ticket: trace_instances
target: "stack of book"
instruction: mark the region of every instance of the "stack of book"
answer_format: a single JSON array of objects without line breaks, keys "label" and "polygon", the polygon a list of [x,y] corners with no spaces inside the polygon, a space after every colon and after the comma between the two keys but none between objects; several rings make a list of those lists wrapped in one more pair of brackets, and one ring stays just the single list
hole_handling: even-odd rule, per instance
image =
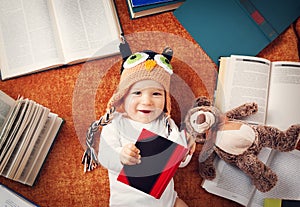
[{"label": "stack of book", "polygon": [[160,13],[177,9],[178,7],[182,5],[185,0],[127,0],[128,7],[130,15],[132,19]]},{"label": "stack of book", "polygon": [[49,109],[31,100],[20,97],[16,101],[2,91],[0,91],[0,174],[3,176],[30,186],[34,184],[36,179],[52,145],[63,122],[63,119],[56,114],[52,113]]}]

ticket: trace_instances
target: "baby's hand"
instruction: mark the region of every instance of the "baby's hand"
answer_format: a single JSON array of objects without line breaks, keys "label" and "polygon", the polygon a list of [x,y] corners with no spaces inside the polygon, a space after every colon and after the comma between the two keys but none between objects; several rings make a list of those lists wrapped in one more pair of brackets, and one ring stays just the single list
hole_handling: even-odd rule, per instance
[{"label": "baby's hand", "polygon": [[127,165],[135,165],[140,163],[141,161],[140,150],[132,143],[128,143],[130,144],[125,145],[122,150],[120,154],[120,160],[122,164]]}]

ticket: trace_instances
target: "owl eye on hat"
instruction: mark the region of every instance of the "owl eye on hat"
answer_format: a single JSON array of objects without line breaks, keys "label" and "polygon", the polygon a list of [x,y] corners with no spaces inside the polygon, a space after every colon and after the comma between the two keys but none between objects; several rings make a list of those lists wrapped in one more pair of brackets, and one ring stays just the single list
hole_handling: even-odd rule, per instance
[{"label": "owl eye on hat", "polygon": [[127,93],[130,87],[135,83],[142,80],[153,80],[161,84],[164,88],[166,92],[166,112],[170,113],[170,101],[169,92],[171,75],[173,74],[173,69],[170,63],[173,56],[173,52],[171,48],[168,47],[163,50],[164,51],[160,54],[150,50],[143,51],[134,53],[130,55],[128,53],[128,49],[126,55],[129,57],[125,57],[122,53],[123,63],[121,69],[121,73],[120,82],[118,87],[116,91],[113,95],[108,104],[108,107],[118,107],[121,103],[122,99]]},{"label": "owl eye on hat", "polygon": [[137,52],[131,55],[125,59],[122,65],[121,72],[122,73],[124,69],[128,69],[136,66],[145,61],[146,61],[145,65],[147,70],[151,70],[157,64],[162,67],[168,72],[170,73],[170,76],[173,72],[172,67],[170,63],[171,60],[173,55],[173,52],[171,48],[167,47],[168,48],[165,48],[162,54],[159,54],[150,50],[146,50],[141,52]]}]

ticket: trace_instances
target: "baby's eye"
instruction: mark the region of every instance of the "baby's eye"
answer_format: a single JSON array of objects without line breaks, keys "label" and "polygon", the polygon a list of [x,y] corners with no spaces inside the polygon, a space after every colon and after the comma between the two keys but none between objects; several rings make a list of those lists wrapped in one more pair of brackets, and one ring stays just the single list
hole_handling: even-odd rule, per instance
[{"label": "baby's eye", "polygon": [[141,91],[135,91],[131,93],[134,95],[140,95],[141,93]]},{"label": "baby's eye", "polygon": [[123,63],[123,67],[126,69],[134,67],[139,64],[145,61],[149,56],[148,54],[140,52],[136,52],[138,53],[135,53],[128,57],[126,61]]},{"label": "baby's eye", "polygon": [[153,95],[156,96],[162,96],[164,94],[161,92],[154,92]]},{"label": "baby's eye", "polygon": [[154,59],[158,65],[159,65],[165,69],[170,75],[171,73],[172,75],[173,71],[172,67],[168,59],[162,55],[158,54],[156,55],[155,55]]}]

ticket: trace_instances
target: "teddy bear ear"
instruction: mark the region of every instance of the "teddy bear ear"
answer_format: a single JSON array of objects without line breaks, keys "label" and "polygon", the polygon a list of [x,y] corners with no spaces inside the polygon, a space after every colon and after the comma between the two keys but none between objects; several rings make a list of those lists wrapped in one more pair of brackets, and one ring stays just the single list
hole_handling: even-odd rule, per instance
[{"label": "teddy bear ear", "polygon": [[204,96],[201,96],[195,99],[193,107],[206,106],[211,106],[212,104],[211,102],[208,98]]}]

